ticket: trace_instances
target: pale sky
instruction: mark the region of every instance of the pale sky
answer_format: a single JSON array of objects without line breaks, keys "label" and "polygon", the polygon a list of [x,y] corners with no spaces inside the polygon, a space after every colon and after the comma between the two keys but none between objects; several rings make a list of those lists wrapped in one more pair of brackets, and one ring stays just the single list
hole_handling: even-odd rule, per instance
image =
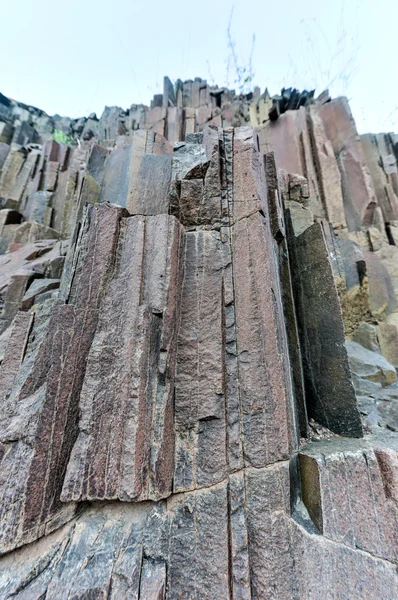
[{"label": "pale sky", "polygon": [[[227,83],[227,60],[229,53],[226,34],[231,8],[234,4],[231,32],[242,66],[248,65],[252,36],[256,36],[253,55],[254,83],[272,94],[279,93],[281,87],[316,88],[319,93],[328,85],[333,96],[347,95],[360,132],[398,131],[397,27],[398,21],[398,0],[286,0],[279,2],[272,0],[154,0],[150,1],[124,0],[1,0],[0,66],[0,91],[8,96],[43,109],[48,113],[79,117],[95,111],[99,117],[105,105],[117,105],[127,109],[132,103],[149,103],[153,94],[162,91],[163,74],[173,79],[206,78],[221,86]],[[229,86],[234,87],[232,71]]]}]

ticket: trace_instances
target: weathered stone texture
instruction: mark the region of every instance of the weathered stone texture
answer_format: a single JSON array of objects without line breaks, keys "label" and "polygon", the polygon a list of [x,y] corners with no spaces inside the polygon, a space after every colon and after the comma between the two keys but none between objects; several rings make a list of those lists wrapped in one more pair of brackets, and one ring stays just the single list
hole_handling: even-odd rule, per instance
[{"label": "weathered stone texture", "polygon": [[[0,171],[0,432],[0,598],[24,600],[98,599],[109,600],[303,600],[327,598],[394,599],[397,590],[398,394],[397,246],[398,144],[393,134],[359,138],[346,100],[289,89],[272,98],[258,89],[248,96],[208,85],[201,78],[173,84],[165,77],[163,94],[155,95],[151,106],[107,107],[99,120],[95,115],[73,121],[0,97]],[[71,137],[72,145],[51,140],[54,127]]]},{"label": "weathered stone texture", "polygon": [[[53,348],[52,335],[64,330],[61,317],[56,329],[54,319],[48,326],[48,335],[38,335],[34,326],[31,334],[32,340],[27,348],[28,354],[23,362],[19,373],[15,376],[11,392],[2,400],[2,408],[4,416],[1,429],[1,443],[2,447],[1,468],[2,510],[1,549],[2,553],[22,544],[31,541],[62,524],[63,519],[73,516],[73,507],[63,506],[55,515],[59,497],[56,492],[62,475],[57,468],[52,469],[62,457],[63,444],[58,445],[58,439],[55,447],[48,453],[55,436],[63,435],[65,419],[68,413],[70,396],[73,392],[68,373],[73,372],[74,365],[73,361],[62,369],[62,358],[69,358],[67,347],[71,352],[71,324],[64,340],[67,344],[64,355],[57,346],[57,359],[51,364],[51,352]],[[62,376],[66,385],[60,390],[56,390]],[[72,348],[77,361],[80,357],[77,348]],[[52,375],[48,388],[46,384],[46,375]],[[55,416],[55,410],[59,414],[61,430]],[[60,335],[58,342],[63,341]],[[38,339],[33,341],[35,334]]]},{"label": "weathered stone texture", "polygon": [[172,216],[161,215],[153,217],[131,217],[120,222],[119,242],[115,252],[117,259],[114,273],[103,298],[96,332],[87,360],[86,374],[80,397],[80,409],[79,434],[71,455],[62,496],[63,500],[114,499],[130,500],[161,497],[170,494],[173,468],[173,371],[175,360],[175,330],[177,314],[176,299],[179,295],[178,264],[180,257],[180,228]]},{"label": "weathered stone texture", "polygon": [[398,173],[397,164],[390,136],[381,134],[377,135],[366,134],[361,136],[361,143],[372,179],[379,204],[383,212],[383,217],[385,222],[393,221],[398,219],[398,201],[397,197],[398,189]]},{"label": "weathered stone texture", "polygon": [[[283,353],[284,348],[281,341],[276,312],[278,308],[277,299],[279,292],[274,269],[272,252],[261,217],[258,213],[236,223],[232,229],[232,245],[236,319],[238,361],[244,452],[248,464],[259,467],[288,457],[293,446],[294,426],[290,422],[289,402],[291,402],[290,390],[286,382],[288,375]],[[267,260],[266,256],[271,256],[271,260]]]},{"label": "weathered stone texture", "polygon": [[337,159],[341,176],[345,211],[348,228],[353,231],[360,230],[362,225],[372,225],[377,204],[377,200],[373,185],[359,138],[356,129],[355,124],[346,98],[339,98],[319,107],[319,113],[323,121],[325,129]]},{"label": "weathered stone texture", "polygon": [[300,453],[301,474],[304,500],[311,515],[316,514],[315,521],[325,537],[353,549],[358,548],[373,555],[397,563],[398,551],[398,514],[396,505],[390,496],[386,498],[383,483],[384,477],[372,448],[365,445],[347,441],[333,440],[311,448],[303,448]]},{"label": "weathered stone texture", "polygon": [[292,237],[293,274],[302,350],[304,363],[303,367],[309,415],[330,429],[343,435],[360,436],[362,431],[359,413],[356,404],[354,389],[351,382],[347,354],[344,344],[344,332],[341,309],[334,279],[333,270],[321,223],[315,223],[297,237]]},{"label": "weathered stone texture", "polygon": [[258,129],[260,144],[263,153],[274,151],[278,168],[283,169],[290,173],[306,177],[309,188],[309,207],[317,217],[326,217],[325,210],[320,191],[320,181],[318,180],[316,166],[313,161],[313,153],[305,108],[301,108],[297,111],[289,111],[284,114],[276,121],[270,121]]},{"label": "weathered stone texture", "polygon": [[332,598],[357,598],[363,600],[370,598],[388,598],[393,600],[396,592],[397,580],[395,565],[374,557],[368,554],[331,541],[322,536],[310,534],[296,523],[293,523],[292,543],[295,547],[296,557],[296,572],[302,574],[297,579],[297,586],[296,597],[305,599],[316,598],[323,598],[328,589]]},{"label": "weathered stone texture", "polygon": [[[72,522],[36,544],[37,553],[31,553],[28,547],[3,558],[0,568],[0,589],[4,598],[40,598],[45,592],[52,598],[64,598],[65,589],[76,596],[91,595],[100,598],[190,598],[194,597],[236,599],[274,597],[285,600],[318,597],[327,589],[337,595],[366,599],[369,590],[382,597],[392,597],[398,578],[393,563],[373,556],[368,552],[308,531],[290,515],[289,463],[283,462],[263,469],[253,469],[231,476],[227,482],[204,489],[177,495],[165,503],[110,503],[88,508]],[[340,515],[340,506],[334,509],[334,519]],[[306,454],[318,452],[315,448],[306,448]]]},{"label": "weathered stone texture", "polygon": [[320,190],[325,217],[338,228],[342,228],[346,227],[346,218],[344,210],[344,203],[341,185],[341,177],[335,157],[333,146],[326,134],[325,128],[316,106],[309,108],[308,112],[310,132],[312,139],[312,145],[314,152],[314,160],[316,170],[320,184]]},{"label": "weathered stone texture", "polygon": [[18,312],[10,328],[10,333],[4,353],[5,356],[2,362],[0,374],[1,378],[1,390],[3,399],[3,403],[11,391],[16,377],[23,359],[29,334],[33,319],[31,314]]},{"label": "weathered stone texture", "polygon": [[[116,233],[121,209],[112,209],[102,206],[92,212],[88,234],[84,235],[68,305],[56,305],[49,320],[43,340],[32,355],[23,362],[20,373],[16,378],[10,396],[6,400],[3,408],[7,417],[2,427],[3,454],[2,459],[3,519],[7,526],[3,530],[2,551],[35,539],[60,524],[73,513],[73,505],[60,504],[60,494],[67,464],[77,433],[78,403],[84,376],[86,359],[96,327],[99,303],[106,279],[100,272],[112,264]],[[106,235],[101,236],[99,244],[89,244],[102,233],[101,228],[105,222],[107,216]],[[88,278],[88,286],[83,294],[82,271]],[[111,214],[115,216],[112,228]]]},{"label": "weathered stone texture", "polygon": [[221,240],[219,232],[213,231],[186,232],[183,259],[185,267],[181,294],[180,323],[178,335],[175,408],[176,438],[176,470],[174,482],[175,491],[213,483],[224,478],[227,466],[226,445],[226,396],[224,382],[225,343],[223,335],[224,319],[224,292],[223,271],[230,264],[228,244]]}]

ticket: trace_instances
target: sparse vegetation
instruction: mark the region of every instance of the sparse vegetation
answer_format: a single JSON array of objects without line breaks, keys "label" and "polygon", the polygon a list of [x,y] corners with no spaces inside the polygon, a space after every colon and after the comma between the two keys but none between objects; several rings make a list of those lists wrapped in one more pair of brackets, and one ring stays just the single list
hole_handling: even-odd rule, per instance
[{"label": "sparse vegetation", "polygon": [[335,36],[326,34],[316,18],[305,18],[301,20],[299,33],[297,42],[300,47],[298,54],[301,61],[297,64],[295,58],[289,55],[290,68],[285,78],[286,85],[294,85],[298,87],[315,89],[319,92],[331,88],[341,94],[348,94],[353,79],[357,71],[357,61],[359,50],[358,31],[348,31],[346,25],[345,2],[342,0],[340,11],[339,23]]},{"label": "sparse vegetation", "polygon": [[69,135],[68,135],[63,131],[58,129],[54,129],[53,134],[53,138],[55,142],[62,143],[71,144],[71,139]]},{"label": "sparse vegetation", "polygon": [[228,88],[230,85],[230,73],[233,72],[233,83],[237,85],[238,90],[242,94],[248,93],[252,86],[255,73],[253,67],[253,56],[255,44],[255,34],[252,35],[252,41],[250,53],[247,61],[245,64],[238,55],[235,42],[232,33],[232,23],[234,8],[232,5],[226,35],[227,33],[227,38],[228,52],[226,82]]}]

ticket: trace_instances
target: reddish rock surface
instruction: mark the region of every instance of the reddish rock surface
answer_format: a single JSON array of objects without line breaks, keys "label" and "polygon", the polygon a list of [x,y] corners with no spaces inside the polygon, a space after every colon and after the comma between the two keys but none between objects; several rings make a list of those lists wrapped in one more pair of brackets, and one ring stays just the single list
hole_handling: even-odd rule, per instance
[{"label": "reddish rock surface", "polygon": [[[11,104],[1,146],[0,209],[0,414],[0,599],[207,600],[282,600],[395,598],[397,588],[398,394],[395,376],[398,284],[395,211],[398,188],[395,135],[359,137],[346,100],[288,90],[271,99],[268,92],[244,96],[209,86],[201,79],[173,84],[165,77],[163,95],[155,96],[151,107],[107,108],[99,120],[95,115],[74,122],[27,107],[23,131],[16,122],[17,103]],[[50,139],[51,128],[64,130],[76,144],[67,145]]]}]

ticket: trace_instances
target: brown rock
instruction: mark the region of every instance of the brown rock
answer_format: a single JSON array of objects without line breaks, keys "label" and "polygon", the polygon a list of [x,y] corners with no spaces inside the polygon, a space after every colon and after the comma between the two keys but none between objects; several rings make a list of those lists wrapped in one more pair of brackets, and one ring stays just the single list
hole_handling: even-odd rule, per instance
[{"label": "brown rock", "polygon": [[[18,175],[21,170],[25,160],[24,152],[14,151],[10,151],[3,165],[0,182],[0,195],[5,198],[8,199],[15,181]],[[14,205],[9,208],[16,208]]]},{"label": "brown rock", "polygon": [[223,272],[230,260],[228,245],[222,241],[218,231],[197,231],[186,233],[183,257],[185,267],[181,295],[180,320],[177,347],[176,388],[175,397],[176,451],[176,462],[174,480],[174,491],[188,489],[217,482],[225,478],[227,461],[226,452],[226,396],[224,378],[225,347],[223,338],[224,306],[225,285]]},{"label": "brown rock", "polygon": [[232,250],[234,281],[238,366],[240,382],[240,399],[242,410],[242,428],[245,458],[248,464],[259,467],[288,457],[295,443],[294,436],[294,424],[291,412],[291,389],[288,384],[288,367],[285,361],[284,347],[284,331],[279,328],[277,312],[280,299],[275,266],[267,228],[261,216],[257,213],[236,223],[232,229]]},{"label": "brown rock", "polygon": [[244,474],[238,473],[229,477],[229,499],[230,505],[229,509],[230,529],[231,559],[230,571],[231,569],[232,597],[235,600],[251,600],[251,594],[249,552],[249,542],[247,526],[246,505],[246,484]]},{"label": "brown rock", "polygon": [[397,305],[396,296],[389,273],[379,254],[365,251],[364,255],[366,262],[367,274],[369,285],[369,307],[372,315],[377,319],[383,320],[388,314],[394,311]]},{"label": "brown rock", "polygon": [[15,231],[13,238],[13,244],[26,244],[42,240],[56,240],[60,238],[58,232],[47,226],[33,221],[27,221],[18,226],[18,227]]},{"label": "brown rock", "polygon": [[170,505],[172,520],[170,532],[170,540],[168,576],[168,595],[173,600],[188,599],[199,590],[203,599],[211,600],[215,597],[224,600],[229,599],[228,557],[227,486],[224,484],[189,494],[177,495]]},{"label": "brown rock", "polygon": [[[3,552],[33,540],[59,526],[73,516],[74,504],[60,504],[60,494],[68,459],[77,434],[78,401],[85,373],[86,359],[94,334],[98,316],[97,309],[109,274],[101,271],[113,265],[115,241],[121,210],[102,206],[89,212],[90,222],[83,234],[77,255],[75,274],[68,305],[60,305],[54,309],[42,341],[35,341],[36,351],[30,350],[22,366],[4,410],[7,418],[2,425],[1,435],[2,449],[2,477],[0,483],[5,501],[2,506],[2,520],[3,524],[1,546]],[[102,233],[100,243],[90,246],[90,242]],[[81,277],[83,271],[88,277],[89,285],[83,284]],[[32,343],[38,337],[32,334]]]},{"label": "brown rock", "polygon": [[398,219],[398,200],[396,196],[396,190],[393,189],[393,185],[397,180],[397,166],[395,158],[393,154],[389,154],[385,138],[389,137],[382,134],[376,136],[369,134],[360,136],[362,146],[375,190],[379,204],[383,212],[384,221],[387,222]]},{"label": "brown rock", "polygon": [[398,505],[398,455],[396,450],[380,447],[375,447],[374,452],[379,465],[382,480],[386,497],[393,500]]},{"label": "brown rock", "polygon": [[339,98],[318,106],[318,113],[323,122],[327,136],[331,142],[338,162],[341,178],[345,212],[347,224],[350,231],[359,231],[362,225],[369,226],[374,222],[374,215],[377,204],[377,199],[353,118],[346,98]]},{"label": "brown rock", "polygon": [[32,307],[34,303],[37,296],[41,294],[58,288],[60,283],[60,279],[53,279],[47,278],[41,280],[37,279],[33,281],[27,290],[21,302],[21,310],[27,310]]},{"label": "brown rock", "polygon": [[24,192],[32,175],[36,169],[39,159],[39,151],[33,148],[27,156],[18,173],[15,173],[15,178],[12,184],[7,195],[7,206],[18,209],[20,207]]},{"label": "brown rock", "polygon": [[398,330],[396,326],[392,324],[386,323],[380,323],[377,328],[377,336],[380,344],[381,352],[386,359],[393,365],[397,368],[398,366]]},{"label": "brown rock", "polygon": [[398,582],[393,564],[365,553],[331,541],[324,537],[308,532],[296,522],[292,522],[292,542],[295,549],[296,594],[298,598],[323,597],[326,590],[332,590],[336,597],[366,600],[370,597],[381,598],[394,596],[394,590]]},{"label": "brown rock", "polygon": [[302,106],[299,110],[286,112],[275,121],[269,121],[258,129],[259,140],[262,153],[275,152],[275,156],[277,167],[290,173],[302,176],[307,179],[309,188],[309,207],[316,216],[325,218],[325,210],[319,189],[320,185],[313,159],[312,145],[308,128],[306,110]]},{"label": "brown rock", "polygon": [[135,150],[134,144],[130,176],[130,185],[129,198],[126,206],[131,214],[137,214],[154,215],[168,212],[168,196],[171,177],[171,158],[168,156],[162,156],[158,154],[143,154],[140,163],[140,168],[136,171],[136,167]]},{"label": "brown rock", "polygon": [[352,548],[359,548],[371,554],[394,562],[397,558],[398,550],[398,532],[397,507],[391,500],[387,500],[384,493],[383,480],[373,449],[364,447],[362,443],[356,443],[346,440],[332,440],[303,448],[300,455],[301,474],[304,500],[311,516],[316,515],[314,520],[325,537]]},{"label": "brown rock", "polygon": [[26,291],[35,277],[36,273],[31,270],[25,270],[12,275],[9,282],[5,296],[3,309],[1,313],[1,318],[5,323],[9,324],[17,313],[20,308],[22,308],[21,304]]},{"label": "brown rock", "polygon": [[4,352],[4,358],[1,363],[0,374],[1,385],[3,401],[11,391],[13,386],[25,353],[28,336],[32,325],[32,315],[26,313],[18,312],[10,328],[10,332]]},{"label": "brown rock", "polygon": [[166,565],[163,563],[153,562],[149,560],[144,560],[142,567],[140,589],[140,597],[149,600],[164,600],[166,592]]},{"label": "brown rock", "polygon": [[[350,354],[361,411],[373,433],[359,441],[340,438],[363,434],[344,347],[344,333],[355,336],[376,320],[382,347],[391,351],[398,278],[394,220],[384,222],[398,192],[397,141],[393,134],[377,137],[377,155],[372,146],[372,177],[381,176],[385,204],[375,195],[356,130],[344,101],[331,101],[326,93],[312,103],[313,94],[288,90],[272,100],[267,92],[242,95],[197,78],[186,82],[165,80],[164,93],[155,96],[150,108],[133,105],[129,111],[107,106],[100,120],[52,117],[0,95],[0,109],[15,125],[14,141],[43,141],[9,153],[2,168],[0,190],[3,206],[20,207],[20,213],[0,211],[2,253],[0,257],[1,355],[0,484],[0,598],[26,600],[100,599],[239,600],[334,598],[394,598],[397,581],[397,488],[396,434],[396,372],[389,364],[387,374]],[[55,125],[79,142],[73,148],[47,139]],[[298,432],[315,440],[298,451]],[[234,128],[251,120],[260,124],[258,135],[248,127]],[[268,122],[270,105],[282,114],[276,122]],[[56,284],[62,275],[59,293],[48,290]],[[383,378],[384,387],[368,379]]]},{"label": "brown rock", "polygon": [[280,598],[294,598],[293,558],[290,552],[289,493],[289,470],[287,462],[260,470],[249,469],[245,477],[246,487],[247,522],[249,545],[249,561],[251,568],[251,581],[252,599],[268,598],[277,593]]},{"label": "brown rock", "polygon": [[0,211],[0,252],[3,253],[7,251],[8,245],[12,240],[16,228],[20,223],[22,219],[22,215],[18,212],[11,209],[4,209]]},{"label": "brown rock", "polygon": [[260,176],[260,159],[259,152],[254,150],[254,145],[259,143],[254,138],[253,131],[248,127],[243,127],[234,131],[233,144],[233,203],[231,213],[232,221],[238,221],[242,218],[258,212],[266,201],[265,197],[260,197],[261,189],[259,186]]},{"label": "brown rock", "polygon": [[123,209],[105,204],[87,207],[80,237],[77,242],[76,247],[72,248],[73,262],[74,268],[71,274],[70,281],[65,282],[66,292],[65,298],[68,302],[82,308],[89,307],[98,309],[102,295],[112,272],[115,260],[115,253],[120,220],[126,213]]},{"label": "brown rock", "polygon": [[97,329],[87,361],[86,373],[80,399],[79,434],[74,446],[67,470],[62,496],[63,501],[90,499],[112,499],[133,500],[164,497],[170,494],[173,469],[174,440],[173,421],[173,370],[175,359],[176,298],[179,294],[178,267],[180,255],[180,229],[173,217],[161,215],[152,217],[134,217],[123,219],[120,225],[119,244],[115,251],[119,257],[101,307]]},{"label": "brown rock", "polygon": [[[308,111],[311,137],[315,155],[315,161],[325,217],[337,228],[342,228],[346,227],[346,221],[341,184],[341,177],[335,157],[333,146],[326,134],[322,119],[318,114],[317,105],[309,107]],[[323,216],[317,214],[314,216]]]}]

